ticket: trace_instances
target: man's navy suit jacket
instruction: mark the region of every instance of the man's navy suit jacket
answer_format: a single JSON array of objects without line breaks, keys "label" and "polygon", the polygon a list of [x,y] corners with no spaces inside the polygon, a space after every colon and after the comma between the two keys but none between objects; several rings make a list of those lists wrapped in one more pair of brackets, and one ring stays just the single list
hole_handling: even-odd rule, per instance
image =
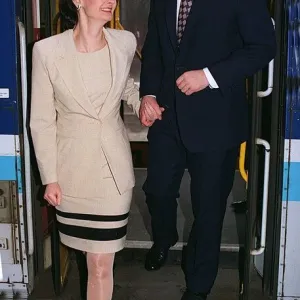
[{"label": "man's navy suit jacket", "polygon": [[[148,31],[142,53],[142,66],[140,84],[140,96],[155,95],[159,104],[166,108],[162,121],[156,121],[149,131],[149,135],[165,130],[172,114],[177,123],[181,138],[186,148],[192,152],[198,152],[225,149],[236,146],[247,139],[248,127],[248,118],[245,79],[253,75],[268,64],[275,56],[276,48],[275,33],[265,0],[194,0],[187,22],[183,38],[179,46],[177,45],[176,30],[176,16],[177,0],[151,0],[148,27]],[[176,79],[186,71],[203,69],[208,68],[218,85],[219,89],[206,88],[189,96],[182,93],[176,86]]]}]

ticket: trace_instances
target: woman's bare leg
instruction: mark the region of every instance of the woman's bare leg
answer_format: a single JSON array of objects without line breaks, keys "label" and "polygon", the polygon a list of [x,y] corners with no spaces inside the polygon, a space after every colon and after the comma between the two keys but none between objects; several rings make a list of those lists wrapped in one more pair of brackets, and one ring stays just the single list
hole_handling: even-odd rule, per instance
[{"label": "woman's bare leg", "polygon": [[113,292],[113,266],[115,254],[114,253],[110,254],[103,254],[87,253],[88,280],[87,295],[87,300],[111,300]]}]

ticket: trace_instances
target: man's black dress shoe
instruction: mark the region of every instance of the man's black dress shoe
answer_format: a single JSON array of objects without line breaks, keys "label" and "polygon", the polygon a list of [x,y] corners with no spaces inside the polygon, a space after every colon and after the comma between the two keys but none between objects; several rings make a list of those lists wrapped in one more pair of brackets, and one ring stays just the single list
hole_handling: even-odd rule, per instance
[{"label": "man's black dress shoe", "polygon": [[145,265],[145,269],[149,271],[159,270],[164,264],[166,261],[168,254],[169,248],[164,248],[153,245],[151,249],[149,251],[146,256]]},{"label": "man's black dress shoe", "polygon": [[198,293],[194,293],[188,290],[186,290],[181,299],[182,300],[206,300],[207,298],[208,297],[204,294]]}]

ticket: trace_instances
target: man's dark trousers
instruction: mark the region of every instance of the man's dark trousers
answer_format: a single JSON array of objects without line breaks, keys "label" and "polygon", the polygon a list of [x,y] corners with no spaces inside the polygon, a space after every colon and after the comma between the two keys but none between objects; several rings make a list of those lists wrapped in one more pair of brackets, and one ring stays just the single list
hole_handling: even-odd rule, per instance
[{"label": "man's dark trousers", "polygon": [[152,219],[152,231],[155,244],[163,248],[168,248],[176,243],[178,239],[176,226],[177,212],[177,197],[183,174],[187,166],[191,179],[190,191],[193,213],[195,218],[189,238],[184,268],[188,289],[194,292],[209,293],[217,275],[222,227],[226,206],[227,199],[233,184],[238,150],[238,146],[225,150],[221,150],[193,153],[187,150],[181,142],[173,112],[166,110],[163,122],[163,130],[156,131],[155,125],[150,129],[148,137],[149,141],[149,152],[148,175],[144,187],[147,203]]}]

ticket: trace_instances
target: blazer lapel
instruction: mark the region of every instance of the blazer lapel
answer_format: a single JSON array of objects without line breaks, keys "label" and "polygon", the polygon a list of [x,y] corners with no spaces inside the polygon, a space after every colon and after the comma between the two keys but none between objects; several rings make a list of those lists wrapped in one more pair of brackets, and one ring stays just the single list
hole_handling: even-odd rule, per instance
[{"label": "blazer lapel", "polygon": [[106,40],[108,45],[110,56],[111,66],[111,70],[112,82],[111,87],[106,99],[107,99],[104,104],[99,115],[100,120],[101,119],[111,112],[111,109],[114,104],[115,100],[119,101],[119,94],[122,93],[123,76],[125,71],[127,61],[124,55],[121,43],[114,38],[111,34],[109,30],[104,28],[104,32]]},{"label": "blazer lapel", "polygon": [[176,23],[177,13],[177,0],[167,0],[165,1],[165,5],[166,21],[168,30],[171,42],[174,49],[174,51],[176,51],[177,45]]},{"label": "blazer lapel", "polygon": [[65,32],[62,40],[58,50],[60,51],[58,58],[55,62],[55,64],[64,81],[66,86],[73,97],[84,110],[94,118],[98,118],[96,111],[91,102],[88,96],[84,85],[76,53],[75,45],[71,38],[72,38],[72,30],[70,30]]}]

